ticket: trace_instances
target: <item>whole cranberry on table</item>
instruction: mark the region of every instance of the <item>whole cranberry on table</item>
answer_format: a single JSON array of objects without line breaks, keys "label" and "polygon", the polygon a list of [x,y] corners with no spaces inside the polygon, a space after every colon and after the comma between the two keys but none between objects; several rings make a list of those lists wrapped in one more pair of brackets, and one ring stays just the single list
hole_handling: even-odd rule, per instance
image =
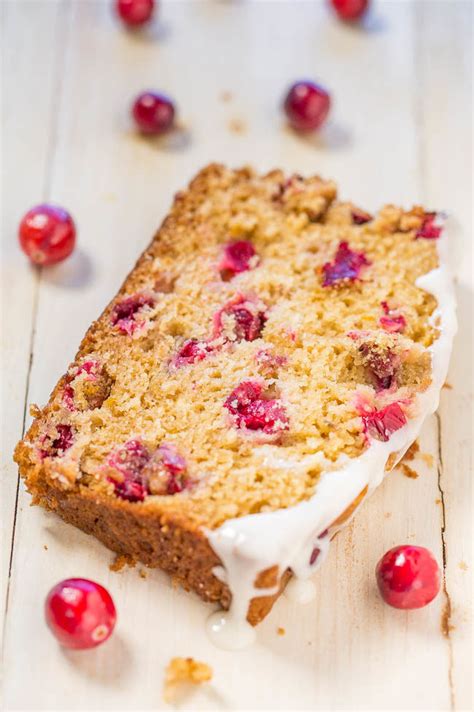
[{"label": "whole cranberry on table", "polygon": [[152,91],[147,91],[140,94],[135,100],[132,109],[133,117],[138,128],[143,133],[149,135],[158,135],[165,132],[171,128],[174,122],[175,112],[175,108],[173,102],[165,95]]},{"label": "whole cranberry on table", "polygon": [[32,208],[24,215],[19,227],[19,239],[22,250],[27,254],[31,261],[38,265],[50,265],[61,261],[68,257],[74,249],[76,237],[76,230],[72,217],[66,210],[59,206],[50,204],[42,204]]},{"label": "whole cranberry on table", "polygon": [[369,0],[330,0],[333,7],[340,18],[346,21],[357,21],[364,15],[367,10],[369,4]]},{"label": "whole cranberry on table", "polygon": [[329,93],[322,87],[314,82],[305,80],[294,83],[290,88],[284,101],[284,109],[290,125],[297,131],[305,132],[314,130],[320,128],[325,121],[330,110],[331,102]]},{"label": "whole cranberry on table", "polygon": [[132,27],[137,27],[145,24],[152,18],[155,8],[155,0],[115,0],[116,11],[124,23]]},{"label": "whole cranberry on table", "polygon": [[431,552],[424,547],[411,545],[404,545],[395,547],[387,552],[378,563],[376,569],[376,576],[379,589],[384,601],[395,608],[404,609],[415,609],[423,607],[432,601],[440,591],[440,570],[437,562]]},{"label": "whole cranberry on table", "polygon": [[45,604],[45,615],[48,626],[62,646],[73,649],[86,649],[95,647],[107,640],[115,627],[116,619],[116,610],[112,598],[106,589],[99,584],[87,579],[77,578],[70,578],[62,581],[52,588],[47,597]]}]

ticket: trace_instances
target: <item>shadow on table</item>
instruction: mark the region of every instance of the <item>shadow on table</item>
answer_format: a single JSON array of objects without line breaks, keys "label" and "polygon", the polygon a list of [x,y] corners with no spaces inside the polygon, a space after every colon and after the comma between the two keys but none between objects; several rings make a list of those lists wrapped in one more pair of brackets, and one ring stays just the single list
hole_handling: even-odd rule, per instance
[{"label": "shadow on table", "polygon": [[[190,683],[180,683],[177,687],[171,699],[167,701],[170,706],[178,710],[189,710],[193,709],[192,700],[198,694],[200,702],[199,709],[214,710],[220,710],[229,709],[229,704],[221,694],[210,684],[205,684],[199,687]],[[205,702],[206,707],[202,707]]]},{"label": "shadow on table", "polygon": [[124,29],[131,40],[137,43],[147,43],[164,42],[169,40],[171,34],[172,34],[170,25],[163,22],[160,18],[156,18],[142,27],[128,27],[124,25]]},{"label": "shadow on table", "polygon": [[62,263],[43,269],[41,279],[50,284],[56,286],[77,289],[82,288],[90,284],[93,278],[94,270],[93,264],[88,254],[83,251],[81,247],[77,247],[71,256]]},{"label": "shadow on table", "polygon": [[185,124],[178,121],[172,129],[160,135],[154,136],[142,135],[138,130],[131,128],[129,120],[125,125],[125,120],[121,121],[121,129],[126,133],[126,137],[134,141],[138,141],[146,148],[159,152],[177,152],[186,150],[190,146],[192,139],[192,135],[190,130]]},{"label": "shadow on table", "polygon": [[353,144],[353,137],[344,125],[329,121],[320,130],[307,133],[299,133],[295,131],[288,125],[284,127],[288,134],[292,136],[297,141],[305,144],[309,147],[322,151],[331,151],[347,149]]},{"label": "shadow on table", "polygon": [[63,648],[63,655],[71,666],[79,673],[85,677],[97,680],[104,684],[115,684],[120,680],[121,684],[129,676],[132,670],[132,657],[125,643],[118,633],[114,632],[110,639],[102,645],[92,650],[70,650]]}]

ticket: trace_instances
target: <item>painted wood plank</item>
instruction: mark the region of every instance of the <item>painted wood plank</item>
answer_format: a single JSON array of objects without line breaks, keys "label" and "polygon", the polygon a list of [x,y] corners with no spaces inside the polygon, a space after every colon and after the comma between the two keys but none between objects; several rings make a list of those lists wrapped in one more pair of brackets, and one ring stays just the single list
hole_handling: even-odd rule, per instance
[{"label": "painted wood plank", "polygon": [[1,596],[2,614],[5,602],[12,537],[15,517],[18,479],[11,454],[16,443],[21,437],[25,411],[25,396],[27,388],[39,278],[39,272],[33,269],[18,248],[17,235],[18,224],[24,212],[33,205],[41,202],[49,197],[49,180],[48,167],[56,113],[57,83],[61,73],[58,66],[59,34],[63,19],[60,6],[56,3],[42,5],[32,2],[1,2],[3,39],[2,46],[2,186],[3,190],[1,283],[2,293],[2,402],[6,404],[1,432],[2,469],[1,478],[2,559]]},{"label": "painted wood plank", "polygon": [[[409,3],[382,3],[366,32],[335,24],[322,5],[299,3],[297,13],[290,3],[261,4],[168,3],[163,6],[161,25],[153,36],[141,39],[119,30],[106,3],[74,3],[63,73],[61,106],[51,187],[56,200],[70,206],[80,226],[80,249],[75,261],[53,270],[41,284],[30,398],[43,403],[87,326],[111,296],[167,209],[171,196],[203,164],[216,158],[234,165],[249,161],[264,169],[279,165],[304,173],[316,171],[339,178],[343,192],[371,210],[388,200],[408,204],[423,197],[417,138],[416,15]],[[162,709],[161,680],[165,664],[173,654],[193,655],[214,665],[216,681],[206,690],[200,690],[183,705],[197,709],[345,709],[420,708],[449,709],[449,649],[439,625],[444,603],[442,597],[424,611],[405,613],[384,607],[374,589],[373,568],[382,551],[403,540],[426,544],[441,558],[441,509],[436,469],[418,461],[416,481],[394,472],[335,543],[326,563],[317,576],[318,602],[299,608],[282,598],[261,627],[256,648],[231,655],[214,649],[205,637],[203,623],[210,609],[191,595],[175,590],[161,572],[150,572],[144,581],[136,569],[113,575],[106,567],[112,556],[93,540],[38,509],[28,510],[29,497],[21,492],[6,638],[5,699],[7,709]],[[87,654],[61,652],[41,621],[42,599],[52,583],[71,574],[97,578],[113,592],[121,616],[115,637],[102,648]],[[300,140],[284,129],[277,107],[286,84],[305,73],[324,79],[333,90],[336,98],[332,122],[318,139]],[[128,128],[126,112],[131,95],[148,86],[158,86],[177,97],[188,140],[150,144],[139,140]],[[434,417],[425,427],[421,449],[437,457],[437,431]],[[241,134],[228,129],[232,119],[246,123]],[[223,103],[219,97],[224,90],[233,92],[232,101]],[[30,669],[28,686],[24,685],[24,668]],[[277,636],[277,626],[285,627],[287,635]]]},{"label": "painted wood plank", "polygon": [[446,579],[444,627],[449,648],[449,670],[453,704],[459,709],[472,709],[472,574],[472,428],[473,394],[472,367],[473,360],[472,339],[473,282],[472,221],[472,25],[473,15],[472,4],[461,0],[449,4],[437,3],[434,14],[425,3],[417,6],[420,32],[420,79],[423,91],[420,117],[423,131],[423,155],[422,159],[424,198],[430,205],[446,210],[452,215],[452,261],[457,280],[456,289],[458,305],[459,332],[455,344],[448,381],[452,388],[443,391],[438,419],[440,460],[438,473],[440,496],[443,500],[445,529],[443,537]]}]

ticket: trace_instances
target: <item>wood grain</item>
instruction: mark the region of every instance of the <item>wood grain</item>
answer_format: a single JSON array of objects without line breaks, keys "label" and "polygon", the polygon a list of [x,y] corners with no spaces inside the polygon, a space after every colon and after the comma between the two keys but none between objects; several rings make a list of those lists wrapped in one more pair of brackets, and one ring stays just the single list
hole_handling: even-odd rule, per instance
[{"label": "wood grain", "polygon": [[[159,22],[144,35],[125,33],[112,15],[109,2],[4,1],[4,194],[7,198],[3,230],[3,321],[8,338],[2,356],[5,415],[1,441],[6,473],[2,479],[3,571],[11,573],[3,577],[2,602],[9,588],[4,645],[4,703],[6,709],[53,710],[166,709],[160,693],[164,667],[172,655],[194,656],[214,666],[214,682],[182,702],[185,709],[354,709],[468,709],[470,705],[471,636],[470,607],[471,529],[470,486],[472,343],[468,332],[472,323],[471,182],[471,5],[467,2],[379,2],[361,29],[338,24],[321,2],[163,2]],[[433,456],[432,466],[419,457],[412,465],[420,475],[414,480],[394,472],[334,543],[327,561],[316,577],[317,602],[300,608],[282,598],[260,628],[256,647],[233,655],[214,649],[205,637],[204,622],[210,608],[192,596],[174,589],[163,573],[149,572],[144,580],[137,569],[109,572],[110,554],[95,541],[40,510],[28,508],[29,498],[21,487],[16,503],[16,473],[9,456],[22,431],[25,402],[44,402],[87,327],[109,299],[166,212],[174,192],[211,159],[238,165],[249,162],[264,170],[279,166],[302,173],[318,172],[338,179],[343,194],[370,210],[390,200],[408,205],[418,201],[452,212],[457,225],[453,240],[461,323],[449,378],[453,390],[444,390],[439,414],[425,423],[420,450]],[[42,601],[51,584],[72,574],[94,578],[110,588],[120,613],[116,634],[105,646],[89,653],[68,653],[59,649],[42,622]],[[385,549],[402,542],[414,542],[431,547],[444,568],[445,590],[429,608],[413,612],[394,611],[383,604],[375,591],[373,569]],[[71,260],[39,275],[31,271],[16,246],[16,225],[24,209],[45,198],[69,206],[79,226],[79,249]],[[325,82],[335,94],[331,121],[317,137],[300,139],[285,128],[278,106],[286,84],[306,74]],[[134,135],[128,123],[128,105],[136,92],[151,86],[175,96],[183,127],[176,135],[149,143]],[[230,129],[237,120],[244,128],[239,133]],[[221,101],[222,92],[232,92],[231,100]]]},{"label": "wood grain", "polygon": [[[2,49],[2,158],[1,162],[3,195],[1,280],[2,290],[2,401],[5,405],[1,431],[2,469],[1,487],[2,555],[1,599],[3,612],[6,599],[12,542],[15,525],[18,483],[17,469],[11,459],[12,450],[22,434],[27,413],[26,397],[33,355],[34,329],[41,274],[26,264],[23,254],[19,251],[16,236],[18,223],[27,208],[48,199],[52,154],[51,148],[55,126],[57,86],[61,74],[58,55],[60,30],[64,19],[61,6],[55,2],[46,5],[3,3],[1,7],[3,36]],[[38,37],[42,38],[41,46],[37,42]]]},{"label": "wood grain", "polygon": [[[424,201],[433,205],[442,206],[452,214],[453,230],[453,264],[455,268],[459,329],[453,353],[448,381],[452,388],[443,391],[437,419],[438,454],[437,463],[438,488],[442,502],[442,527],[441,536],[445,577],[443,626],[448,646],[448,667],[452,706],[463,708],[470,696],[472,672],[472,646],[469,624],[472,608],[472,578],[467,567],[472,555],[472,367],[473,360],[472,337],[473,302],[472,199],[472,116],[466,98],[472,83],[472,7],[465,3],[454,3],[453,7],[443,6],[434,14],[423,3],[418,6],[418,21],[423,30],[419,38],[419,75],[423,88],[420,118],[423,133],[421,163]],[[440,110],[440,86],[447,97],[449,110]],[[447,188],[448,176],[453,176],[455,187]],[[456,66],[456,79],[453,83],[450,67]],[[447,37],[458,37],[455,44]]]}]

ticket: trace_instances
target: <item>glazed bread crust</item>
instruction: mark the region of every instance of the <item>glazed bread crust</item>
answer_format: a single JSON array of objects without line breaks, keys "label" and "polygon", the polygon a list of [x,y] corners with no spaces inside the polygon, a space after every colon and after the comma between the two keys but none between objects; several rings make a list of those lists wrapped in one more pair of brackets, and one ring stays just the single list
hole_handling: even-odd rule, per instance
[{"label": "glazed bread crust", "polygon": [[[357,386],[377,399],[380,389],[375,380],[392,379],[400,401],[430,385],[430,361],[426,351],[437,334],[428,321],[437,303],[430,295],[414,287],[415,279],[437,265],[436,252],[430,240],[413,240],[427,216],[420,207],[407,212],[389,205],[373,219],[349,203],[337,203],[335,183],[317,178],[286,177],[278,170],[258,178],[250,168],[232,171],[214,163],[199,173],[187,190],[177,195],[171,212],[108,306],[90,327],[68,372],[60,379],[44,409],[33,408],[34,421],[14,454],[33,501],[98,539],[112,551],[169,573],[178,584],[227,609],[231,599],[229,588],[212,573],[221,563],[204,534],[232,518],[291,506],[313,495],[323,465],[315,466],[301,478],[284,477],[281,471],[261,470],[253,448],[263,443],[242,436],[243,426],[221,411],[234,407],[225,397],[242,378],[243,369],[252,383],[270,383],[268,400],[277,416],[265,421],[265,442],[279,445],[290,457],[322,451],[327,462],[336,462],[341,452],[356,458],[368,445],[361,418],[351,398]],[[328,289],[335,251],[340,240],[351,239],[351,257],[367,273],[378,260],[382,267],[372,280],[346,279]],[[394,284],[388,286],[389,295],[403,297],[407,324],[404,335],[380,329],[380,305],[386,297],[384,275],[393,251]],[[247,620],[254,625],[266,616],[292,574],[274,566],[258,574],[256,588],[280,587],[277,594],[253,598]],[[219,255],[229,240],[254,241],[258,253],[243,270],[233,273]],[[130,485],[122,466],[131,451],[145,463]],[[188,456],[166,465],[160,452],[164,441]],[[183,360],[189,340],[206,350]],[[363,499],[365,490],[337,520],[339,526]],[[195,384],[214,395],[200,403]],[[245,310],[251,324],[237,322],[237,309]],[[300,319],[298,330],[291,325],[295,313]],[[180,417],[185,422],[180,431],[174,423]],[[388,310],[390,322],[401,318]],[[207,462],[209,472],[197,475]],[[295,274],[302,289],[294,289]],[[320,398],[312,403],[313,390]],[[305,379],[300,393],[298,379]],[[286,397],[289,414],[282,407]]]},{"label": "glazed bread crust", "polygon": [[[95,537],[111,550],[133,561],[139,561],[152,568],[160,568],[171,576],[174,583],[194,592],[206,602],[217,603],[225,609],[229,608],[231,597],[228,587],[212,574],[213,568],[222,564],[210,546],[205,535],[197,529],[190,529],[165,517],[157,518],[155,513],[119,500],[102,500],[87,490],[80,493],[69,492],[40,478],[34,489],[33,503],[56,513],[66,522]],[[252,625],[256,625],[268,614],[290,577],[289,570],[281,577],[279,594],[252,599],[247,618]],[[277,573],[275,569],[262,572],[256,584],[258,588],[269,588],[277,584]]]}]

